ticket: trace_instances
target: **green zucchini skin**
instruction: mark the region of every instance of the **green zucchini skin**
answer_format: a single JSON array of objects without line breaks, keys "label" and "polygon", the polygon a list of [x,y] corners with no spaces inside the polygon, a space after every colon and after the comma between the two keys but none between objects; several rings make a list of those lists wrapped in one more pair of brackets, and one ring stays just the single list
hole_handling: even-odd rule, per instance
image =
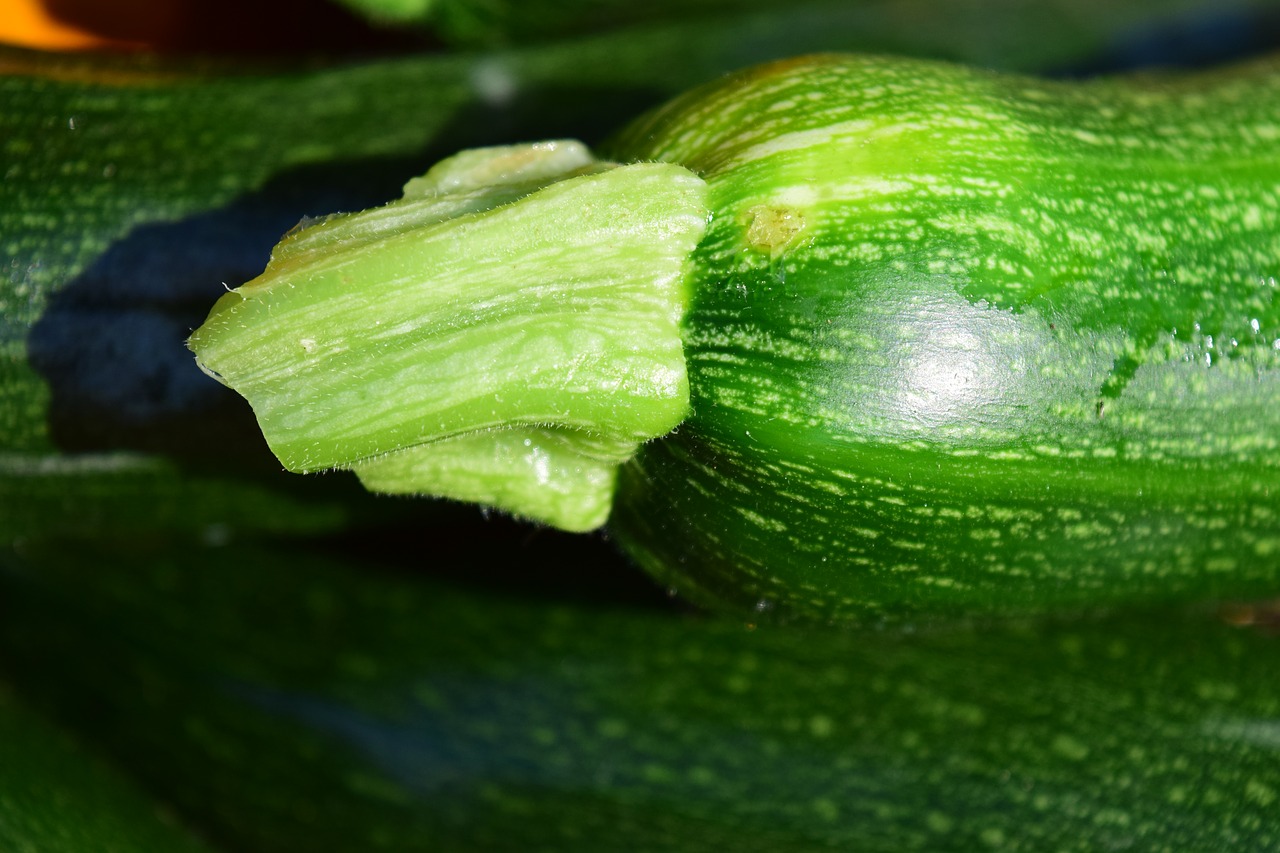
[{"label": "green zucchini skin", "polygon": [[1157,599],[1274,592],[1280,567],[1280,451],[1280,71],[1274,61],[1193,77],[1053,84],[910,60],[824,56],[763,66],[689,94],[624,132],[611,156],[679,162],[708,181],[715,215],[694,260],[692,305],[684,323],[692,412],[676,433],[647,446],[623,471],[610,527],[634,559],[686,597],[734,610],[840,621],[1024,612]]},{"label": "green zucchini skin", "polygon": [[1223,33],[1266,32],[1277,0],[1233,0],[1229,5],[1196,0],[1046,0],[1031,5],[1022,0],[800,0],[652,0],[643,4],[618,0],[555,0],[551,2],[496,0],[338,0],[378,24],[421,27],[458,48],[525,44],[607,31],[656,29],[690,21],[711,31],[732,31],[721,43],[737,51],[753,51],[762,40],[774,40],[804,30],[848,37],[851,47],[972,62],[990,67],[1059,70],[1101,60],[1164,62],[1165,58],[1152,56],[1152,47],[1167,42],[1176,54],[1172,62],[1205,61],[1205,53],[1221,56]]},{"label": "green zucchini skin", "polygon": [[43,853],[81,853],[86,850],[136,851],[142,853],[209,853],[210,848],[180,827],[116,768],[110,768],[65,733],[53,727],[14,699],[8,686],[0,682],[0,847],[12,851],[39,851]]},{"label": "green zucchini skin", "polygon": [[[0,556],[0,669],[27,701],[106,750],[202,836],[226,850],[555,850],[1153,851],[1278,850],[1280,657],[1274,635],[1229,627],[1204,614],[1132,613],[1103,621],[917,631],[757,628],[599,600],[571,604],[452,586],[421,574],[391,576],[294,547],[160,550],[131,543],[121,548],[47,548]],[[488,550],[482,540],[463,559],[481,567]]]}]

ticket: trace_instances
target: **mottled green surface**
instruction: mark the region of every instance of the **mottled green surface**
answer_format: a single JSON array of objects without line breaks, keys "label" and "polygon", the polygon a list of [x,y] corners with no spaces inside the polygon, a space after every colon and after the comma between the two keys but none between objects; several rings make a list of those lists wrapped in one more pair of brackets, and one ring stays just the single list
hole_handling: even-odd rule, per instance
[{"label": "mottled green surface", "polygon": [[[1096,39],[1061,45],[1061,53],[1026,52],[1027,35],[1042,24],[1022,19],[991,29],[986,13],[966,12],[971,36],[953,40],[919,29],[918,16],[865,10],[842,14],[836,4],[820,3],[725,19],[676,22],[524,50],[457,55],[417,56],[265,75],[206,60],[190,68],[151,60],[48,55],[0,50],[0,472],[3,494],[27,503],[25,470],[70,468],[82,472],[71,503],[89,519],[115,511],[101,503],[117,482],[106,470],[121,450],[147,457],[141,465],[166,472],[161,492],[179,492],[193,458],[200,472],[241,479],[245,468],[268,472],[267,491],[279,489],[280,475],[253,429],[247,410],[197,371],[182,343],[220,293],[261,272],[271,244],[302,217],[376,205],[395,195],[404,178],[462,147],[565,135],[595,139],[664,97],[744,64],[808,51],[864,48],[949,56],[1005,66],[1040,67],[1083,61],[1148,14],[1141,3],[1101,24]],[[206,492],[214,524],[234,514],[238,485],[209,483]]]},{"label": "mottled green surface", "polygon": [[[1119,15],[1051,16],[1034,3],[1012,19],[981,3],[958,18],[920,13],[918,2],[846,12],[818,2],[723,26],[670,27],[538,52],[400,61],[263,79],[179,79],[149,63],[0,54],[0,348],[0,666],[33,706],[72,725],[230,850],[474,849],[601,849],[601,838],[653,849],[962,849],[1273,849],[1275,709],[1272,641],[1177,619],[924,637],[756,632],[610,608],[504,602],[439,586],[380,581],[329,565],[294,565],[300,552],[199,549],[159,555],[143,550],[174,528],[214,547],[243,529],[304,531],[337,523],[343,508],[294,504],[260,471],[263,447],[178,376],[197,376],[181,342],[223,287],[259,271],[269,245],[301,216],[379,202],[424,164],[463,145],[605,130],[625,113],[732,66],[816,48],[898,49],[1023,68],[1080,62],[1076,31],[1102,51],[1141,3],[1105,4]],[[7,850],[194,849],[127,781],[0,694],[0,846]],[[11,554],[9,541],[113,533],[131,549],[112,553],[103,544]],[[417,532],[403,551],[436,564],[439,544]],[[548,595],[522,550],[515,563],[531,597]],[[486,550],[473,548],[457,574],[479,575]]]},{"label": "mottled green surface", "polygon": [[[310,529],[342,522],[346,512],[326,498],[293,499],[260,438],[244,428],[248,413],[227,405],[216,384],[201,375],[182,342],[229,276],[251,271],[273,238],[307,212],[308,194],[287,172],[326,159],[373,158],[417,149],[449,116],[458,88],[428,85],[437,71],[421,69],[422,86],[386,87],[386,75],[359,69],[268,78],[174,79],[147,73],[106,72],[97,84],[91,67],[62,72],[52,59],[34,63],[48,75],[0,77],[0,134],[6,174],[0,193],[0,241],[8,261],[0,276],[0,491],[15,509],[4,527],[21,527],[29,513],[37,517],[28,533],[42,534],[47,526],[91,533],[105,526],[83,522],[105,516],[133,517],[149,527],[233,524],[236,528],[263,529],[243,507],[247,494],[267,529]],[[388,126],[373,136],[352,115],[382,116]],[[398,131],[390,119],[408,113],[424,114],[423,122]],[[58,502],[74,509],[40,524],[39,506],[56,511]],[[177,516],[169,499],[190,496]],[[360,112],[374,102],[385,112]]]},{"label": "mottled green surface", "polygon": [[[854,6],[823,2],[763,8],[756,14],[679,20],[557,45],[492,53],[411,57],[269,75],[245,72],[230,62],[203,61],[191,67],[145,59],[46,55],[7,49],[0,52],[0,441],[0,492],[24,502],[28,470],[80,471],[71,502],[87,519],[109,515],[114,478],[108,471],[121,451],[137,455],[150,471],[167,470],[161,492],[181,492],[180,477],[217,470],[206,491],[212,525],[234,515],[238,481],[249,468],[268,478],[253,487],[269,495],[282,481],[244,409],[196,372],[181,342],[220,292],[260,272],[271,243],[303,216],[371,206],[391,197],[404,177],[463,146],[569,134],[597,138],[645,106],[724,71],[766,59],[816,50],[863,49],[948,57],[1001,67],[1048,68],[1113,63],[1142,25],[1154,24],[1186,54],[1180,34],[1199,20],[1247,21],[1265,2],[1208,10],[1197,1],[1104,3],[1085,16],[1074,3],[1051,8],[895,1]],[[317,523],[329,523],[334,506],[319,507]],[[280,515],[297,509],[285,498]]]},{"label": "mottled green surface", "polygon": [[223,847],[236,850],[810,850],[1194,851],[1280,849],[1274,814],[1280,795],[1280,693],[1276,638],[1222,624],[1204,614],[1132,614],[1097,623],[939,630],[916,634],[746,627],[600,601],[571,605],[451,587],[425,577],[391,579],[294,551],[222,549],[167,554],[129,551],[35,552],[5,557],[0,575],[0,668],[29,698],[125,762],[150,790]]},{"label": "mottled green surface", "polygon": [[[367,519],[375,513],[400,514],[399,509],[359,498],[349,489],[337,492],[346,498],[339,501],[331,488],[323,496],[295,494],[246,481],[185,473],[160,458],[127,453],[38,457],[26,462],[20,457],[0,458],[0,544],[7,546],[21,540],[70,536],[143,537],[170,533],[217,543],[248,531],[298,534],[319,533],[348,525],[356,518]],[[362,508],[358,514],[351,513],[352,503]]]},{"label": "mottled green surface", "polygon": [[768,66],[690,95],[637,125],[617,146],[627,156],[680,161],[708,179],[715,219],[695,258],[696,297],[685,324],[693,413],[675,436],[648,446],[624,472],[612,528],[641,563],[692,599],[822,619],[879,619],[961,612],[1025,612],[1132,600],[1264,594],[1280,586],[1280,404],[1280,73],[1272,62],[1182,79],[1050,84],[928,63],[832,57]]},{"label": "mottled green surface", "polygon": [[1198,39],[1222,38],[1221,28],[1244,26],[1277,6],[1273,0],[1229,0],[1212,3],[1201,0],[1043,0],[1034,4],[1019,0],[858,0],[787,2],[774,0],[560,0],[338,0],[380,24],[425,27],[452,45],[520,44],[662,22],[688,21],[731,30],[734,22],[745,17],[772,18],[778,28],[822,26],[829,30],[854,34],[861,48],[960,59],[1003,67],[1051,68],[1124,47],[1124,40],[1140,38],[1162,25],[1178,32],[1184,57],[1196,49]]},{"label": "mottled green surface", "polygon": [[14,698],[7,686],[0,682],[0,848],[10,853],[185,853],[209,849],[184,830],[119,772],[110,768],[66,735],[26,709]]}]

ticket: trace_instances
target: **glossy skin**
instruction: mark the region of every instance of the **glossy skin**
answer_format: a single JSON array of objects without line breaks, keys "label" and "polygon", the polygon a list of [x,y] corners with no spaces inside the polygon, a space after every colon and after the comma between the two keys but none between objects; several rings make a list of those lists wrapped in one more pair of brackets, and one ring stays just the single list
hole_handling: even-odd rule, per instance
[{"label": "glossy skin", "polygon": [[819,56],[755,69],[684,97],[626,132],[613,156],[680,162],[708,181],[714,220],[698,251],[685,332],[692,413],[675,434],[649,445],[622,472],[611,529],[640,563],[685,596],[734,610],[845,622],[1017,612],[1148,599],[1273,593],[1280,568],[1280,498],[1271,487],[1280,464],[1280,306],[1274,301],[1280,270],[1280,77],[1269,64],[1179,80],[1051,84],[928,63]]}]

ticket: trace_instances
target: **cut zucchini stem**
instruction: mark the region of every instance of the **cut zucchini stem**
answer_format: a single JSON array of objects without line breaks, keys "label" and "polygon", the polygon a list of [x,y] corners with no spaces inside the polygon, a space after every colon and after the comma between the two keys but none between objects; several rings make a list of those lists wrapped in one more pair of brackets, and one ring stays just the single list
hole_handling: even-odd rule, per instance
[{"label": "cut zucchini stem", "polygon": [[559,141],[462,152],[406,184],[404,198],[378,209],[305,223],[281,241],[263,275],[222,297],[189,342],[201,367],[248,398],[272,450],[292,472],[351,467],[375,491],[428,494],[473,501],[570,530],[590,530],[604,523],[611,507],[616,468],[648,440],[666,434],[687,415],[689,394],[679,326],[689,300],[686,266],[708,223],[704,181],[680,166],[651,163],[622,166],[597,160],[579,142]]}]

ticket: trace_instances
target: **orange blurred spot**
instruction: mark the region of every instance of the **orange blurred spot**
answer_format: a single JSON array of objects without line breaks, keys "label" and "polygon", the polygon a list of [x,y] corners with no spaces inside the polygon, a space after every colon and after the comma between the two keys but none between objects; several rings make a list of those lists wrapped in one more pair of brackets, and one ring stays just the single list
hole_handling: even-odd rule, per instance
[{"label": "orange blurred spot", "polygon": [[421,34],[377,28],[340,4],[307,0],[0,0],[0,46],[7,44],[47,51],[145,51],[159,54],[287,55],[387,52],[416,50],[426,42]]},{"label": "orange blurred spot", "polygon": [[4,14],[0,16],[0,42],[36,49],[53,50],[141,50],[161,44],[174,29],[180,17],[180,4],[164,0],[117,0],[107,5],[91,0],[4,0]]}]

